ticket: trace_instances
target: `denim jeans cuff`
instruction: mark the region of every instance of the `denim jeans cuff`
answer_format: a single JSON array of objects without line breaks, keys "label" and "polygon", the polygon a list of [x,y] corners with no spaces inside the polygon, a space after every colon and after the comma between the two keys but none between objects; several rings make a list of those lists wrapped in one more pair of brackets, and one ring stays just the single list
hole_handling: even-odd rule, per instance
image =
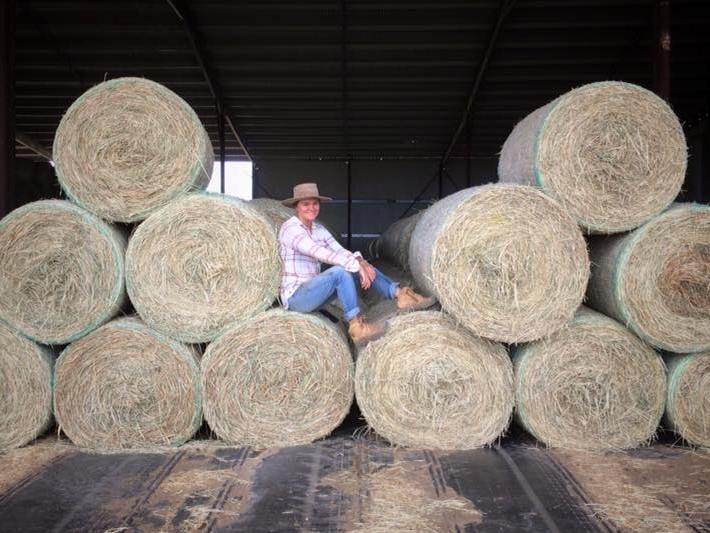
[{"label": "denim jeans cuff", "polygon": [[400,283],[396,282],[394,282],[390,285],[389,290],[389,298],[393,300],[395,299],[396,291],[400,286]]},{"label": "denim jeans cuff", "polygon": [[349,311],[344,313],[344,318],[348,321],[350,321],[360,314],[360,310],[359,306],[356,306],[356,307]]}]

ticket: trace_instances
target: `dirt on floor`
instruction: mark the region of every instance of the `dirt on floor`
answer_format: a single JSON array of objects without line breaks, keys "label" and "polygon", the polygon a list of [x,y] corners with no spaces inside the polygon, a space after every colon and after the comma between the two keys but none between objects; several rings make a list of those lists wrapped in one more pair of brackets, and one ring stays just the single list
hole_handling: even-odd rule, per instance
[{"label": "dirt on floor", "polygon": [[651,448],[644,448],[627,452],[612,452],[598,453],[555,450],[551,452],[571,473],[587,494],[592,512],[604,520],[625,531],[644,532],[691,532],[706,531],[710,522],[710,450],[681,448],[664,445],[657,445]]},{"label": "dirt on floor", "polygon": [[67,441],[59,439],[55,436],[46,436],[32,444],[19,448],[8,450],[0,454],[0,495],[24,482],[28,482],[36,476],[41,474],[44,469],[67,454],[75,452],[77,448]]}]

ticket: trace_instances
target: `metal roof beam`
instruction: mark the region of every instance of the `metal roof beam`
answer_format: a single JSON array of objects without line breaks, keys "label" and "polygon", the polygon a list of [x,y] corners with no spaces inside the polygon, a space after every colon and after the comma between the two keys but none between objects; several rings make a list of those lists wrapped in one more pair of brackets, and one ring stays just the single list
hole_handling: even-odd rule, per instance
[{"label": "metal roof beam", "polygon": [[36,154],[50,161],[52,160],[52,155],[51,150],[46,147],[27,134],[16,129],[15,132],[15,141],[24,146]]},{"label": "metal roof beam", "polygon": [[444,167],[468,121],[482,82],[490,61],[493,52],[496,46],[498,39],[504,20],[513,8],[517,0],[501,0],[499,11],[482,60],[481,61],[465,108],[459,124],[439,163],[440,170]]},{"label": "metal roof beam", "polygon": [[166,0],[181,21],[186,32],[198,63],[201,69],[217,107],[217,111],[224,116],[225,121],[247,158],[251,161],[252,158],[238,133],[230,114],[228,107],[225,106],[220,88],[214,76],[212,75],[204,57],[197,32],[194,24],[186,8],[181,0]]}]

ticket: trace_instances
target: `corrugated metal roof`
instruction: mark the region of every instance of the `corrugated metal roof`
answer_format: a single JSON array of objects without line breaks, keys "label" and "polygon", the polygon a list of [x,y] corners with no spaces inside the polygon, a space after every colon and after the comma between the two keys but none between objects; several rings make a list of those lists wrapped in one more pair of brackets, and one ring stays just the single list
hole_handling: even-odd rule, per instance
[{"label": "corrugated metal roof", "polygon": [[[252,158],[441,158],[455,133],[499,10],[499,1],[387,2],[354,0],[293,2],[256,0],[250,2],[194,0],[184,3],[200,37],[204,57],[214,75],[237,130]],[[16,94],[17,129],[49,147],[61,116],[74,99],[91,86],[106,79],[124,76],[143,76],[165,84],[195,107],[217,147],[217,119],[213,99],[181,21],[167,0],[115,1],[20,0],[17,7]],[[532,110],[577,85],[613,78],[651,87],[653,76],[653,1],[519,0],[505,21],[471,113],[471,155],[480,156],[496,154],[514,124]],[[710,3],[704,0],[672,1],[672,106],[685,122],[709,110]],[[226,132],[228,158],[246,157],[232,135]],[[459,141],[453,156],[463,156],[466,144]],[[18,146],[18,156],[29,155],[26,149]]]}]

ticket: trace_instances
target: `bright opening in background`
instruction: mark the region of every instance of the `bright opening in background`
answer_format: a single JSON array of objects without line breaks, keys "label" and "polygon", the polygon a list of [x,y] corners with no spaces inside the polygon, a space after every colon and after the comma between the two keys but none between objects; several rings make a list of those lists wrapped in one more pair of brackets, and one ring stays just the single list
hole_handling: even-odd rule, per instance
[{"label": "bright opening in background", "polygon": [[[251,162],[231,161],[225,162],[225,194],[231,196],[248,200],[252,199],[252,174],[253,166]],[[220,164],[218,160],[214,165],[210,181],[207,190],[212,192],[220,193]]]}]

